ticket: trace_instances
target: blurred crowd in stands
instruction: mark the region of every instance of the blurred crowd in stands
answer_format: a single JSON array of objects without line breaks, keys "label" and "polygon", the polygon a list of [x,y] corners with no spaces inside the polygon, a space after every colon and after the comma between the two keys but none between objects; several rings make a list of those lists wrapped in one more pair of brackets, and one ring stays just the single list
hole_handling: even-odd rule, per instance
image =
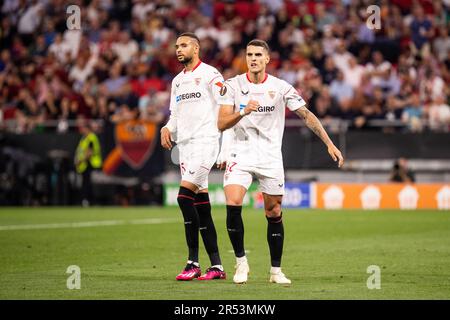
[{"label": "blurred crowd in stands", "polygon": [[[271,60],[267,71],[293,84],[308,103],[310,109],[325,122],[335,119],[347,119],[351,129],[368,128],[372,120],[404,124],[402,130],[435,130],[448,132],[450,127],[450,36],[450,0],[325,0],[321,1],[295,0],[224,1],[190,0],[116,0],[69,1],[57,0],[4,0],[1,7],[0,33],[0,125],[4,130],[9,120],[15,120],[12,131],[22,133],[45,130],[44,123],[54,123],[58,132],[65,132],[76,119],[100,119],[114,122],[137,117],[160,123],[168,118],[171,79],[183,68],[175,59],[174,44],[178,34],[188,31],[195,32],[201,40],[201,60],[218,68],[226,79],[246,71],[245,46],[253,38],[265,39],[271,47]],[[81,7],[81,30],[68,30],[67,24],[69,4]],[[373,3],[380,8],[380,29],[368,29],[366,22],[373,12],[366,11]],[[294,114],[287,111],[286,117],[295,118]]]}]

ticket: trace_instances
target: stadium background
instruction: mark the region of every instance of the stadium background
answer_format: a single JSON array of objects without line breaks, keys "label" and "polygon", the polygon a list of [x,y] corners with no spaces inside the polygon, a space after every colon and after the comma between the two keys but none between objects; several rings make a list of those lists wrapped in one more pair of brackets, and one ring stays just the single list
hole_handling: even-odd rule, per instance
[{"label": "stadium background", "polygon": [[[246,71],[244,50],[247,42],[254,38],[266,39],[272,50],[268,72],[293,84],[308,103],[309,108],[320,118],[335,143],[343,152],[347,162],[343,170],[337,170],[319,139],[293,114],[287,111],[283,150],[287,184],[285,211],[298,215],[293,220],[304,223],[306,208],[333,209],[342,214],[342,219],[359,219],[350,212],[336,209],[371,209],[371,214],[383,215],[382,226],[398,219],[391,233],[400,235],[411,222],[420,229],[422,219],[436,219],[430,224],[440,236],[423,234],[423,244],[435,236],[436,243],[446,244],[449,240],[449,215],[428,211],[408,211],[416,209],[440,209],[447,213],[450,206],[450,94],[448,85],[450,77],[449,1],[416,0],[369,1],[361,0],[289,1],[277,0],[243,1],[143,1],[64,1],[60,0],[28,1],[5,0],[1,6],[0,45],[0,197],[2,224],[1,236],[9,243],[0,252],[9,259],[22,239],[21,231],[13,231],[16,224],[28,225],[115,218],[142,219],[165,214],[179,220],[174,200],[179,174],[174,155],[162,149],[159,143],[159,128],[167,121],[171,80],[182,68],[174,57],[174,44],[177,34],[187,31],[195,32],[202,39],[201,60],[220,69],[225,79]],[[74,214],[81,204],[80,192],[81,182],[73,164],[75,150],[80,138],[79,127],[84,123],[92,123],[100,139],[104,164],[102,169],[93,173],[94,198],[91,204],[96,208]],[[442,249],[428,261],[436,284],[448,289],[448,278],[438,272],[447,261],[440,254],[448,255],[448,249]],[[405,157],[416,183],[391,182],[394,162]],[[213,169],[210,180],[213,205],[224,205],[220,186],[222,173]],[[330,212],[310,210],[319,214],[316,222],[308,221],[313,230],[318,222],[328,224],[331,231],[343,221]],[[77,5],[81,10],[81,29],[68,30],[68,5]],[[368,6],[374,4],[380,7],[381,29],[367,29]],[[261,198],[254,185],[246,203],[248,207],[261,208]],[[165,241],[182,242],[181,231],[175,228],[173,237]],[[4,271],[12,272],[20,263],[8,260]],[[104,206],[119,206],[111,212],[99,210]],[[405,214],[399,211],[376,211],[376,209],[407,209]],[[135,205],[150,209],[132,213]],[[349,223],[348,235],[359,234]],[[218,210],[215,214],[220,225],[223,213]],[[16,291],[2,291],[4,298]],[[222,244],[228,242],[220,229]],[[43,206],[41,209],[15,209]],[[47,297],[43,292],[34,297]],[[438,292],[437,297],[449,297]],[[343,250],[339,243],[335,250]]]}]

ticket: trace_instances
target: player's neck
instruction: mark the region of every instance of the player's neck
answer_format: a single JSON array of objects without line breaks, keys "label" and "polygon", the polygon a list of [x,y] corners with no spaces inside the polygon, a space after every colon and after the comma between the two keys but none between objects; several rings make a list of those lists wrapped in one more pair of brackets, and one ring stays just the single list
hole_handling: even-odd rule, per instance
[{"label": "player's neck", "polygon": [[251,83],[258,84],[262,83],[266,80],[268,75],[265,72],[265,70],[262,71],[257,73],[247,72],[247,78]]},{"label": "player's neck", "polygon": [[201,61],[198,57],[194,57],[189,63],[185,64],[185,67],[184,72],[191,72],[196,69],[201,62]]}]

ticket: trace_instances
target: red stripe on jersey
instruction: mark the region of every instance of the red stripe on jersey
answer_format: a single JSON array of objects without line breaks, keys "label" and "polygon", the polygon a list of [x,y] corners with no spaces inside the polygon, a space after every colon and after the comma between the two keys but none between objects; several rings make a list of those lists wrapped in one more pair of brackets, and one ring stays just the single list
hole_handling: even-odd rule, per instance
[{"label": "red stripe on jersey", "polygon": [[[267,80],[268,76],[268,75],[266,72],[264,78],[261,83],[263,83]],[[246,77],[249,82],[252,83],[253,83],[249,77],[249,75],[250,74],[246,73]]]},{"label": "red stripe on jersey", "polygon": [[265,73],[265,75],[264,80],[260,83],[264,83],[268,78],[268,74]]},{"label": "red stripe on jersey", "polygon": [[193,71],[202,63],[201,59],[197,64],[192,70]]},{"label": "red stripe on jersey", "polygon": [[[194,68],[190,71],[192,72],[202,63],[201,59],[197,64],[195,67],[194,65]],[[185,73],[186,73],[186,68],[182,71]]]}]

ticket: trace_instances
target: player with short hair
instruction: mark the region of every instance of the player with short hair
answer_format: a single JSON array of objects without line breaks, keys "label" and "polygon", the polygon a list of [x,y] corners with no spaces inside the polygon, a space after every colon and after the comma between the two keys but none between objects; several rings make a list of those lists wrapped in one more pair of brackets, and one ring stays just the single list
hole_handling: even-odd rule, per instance
[{"label": "player with short hair", "polygon": [[[170,118],[168,122],[161,130],[161,145],[169,151],[172,147],[172,141],[176,142],[179,150],[181,181],[177,200],[183,215],[186,240],[189,251],[187,264],[183,271],[175,278],[179,280],[192,280],[196,278],[202,280],[225,279],[226,275],[221,262],[217,242],[217,235],[211,214],[211,207],[208,192],[208,176],[211,168],[216,161],[219,150],[219,143],[220,133],[217,127],[218,107],[217,99],[219,95],[219,91],[223,84],[223,78],[216,68],[202,62],[199,57],[200,41],[194,33],[183,33],[177,38],[175,46],[177,58],[185,67],[172,81],[170,105]],[[202,236],[205,247],[211,262],[211,267],[207,269],[205,274],[202,276],[198,258],[199,244],[199,230]]]},{"label": "player with short hair", "polygon": [[224,186],[227,208],[227,228],[236,258],[236,272],[233,278],[234,283],[245,283],[248,277],[249,267],[244,248],[244,227],[241,214],[243,200],[254,175],[259,182],[264,201],[265,214],[268,222],[267,237],[271,258],[270,283],[288,284],[292,283],[281,271],[281,262],[284,238],[281,203],[284,192],[284,172],[281,149],[285,120],[285,107],[296,113],[306,124],[325,144],[332,159],[341,167],[344,160],[341,153],[331,140],[316,116],[307,109],[305,101],[292,86],[285,81],[265,73],[266,67],[270,60],[269,48],[266,42],[257,39],[249,42],[246,48],[247,73],[239,75],[226,81],[220,92],[218,126],[219,130],[224,131],[221,154],[218,159],[218,166],[222,168],[226,165],[224,177]]}]

